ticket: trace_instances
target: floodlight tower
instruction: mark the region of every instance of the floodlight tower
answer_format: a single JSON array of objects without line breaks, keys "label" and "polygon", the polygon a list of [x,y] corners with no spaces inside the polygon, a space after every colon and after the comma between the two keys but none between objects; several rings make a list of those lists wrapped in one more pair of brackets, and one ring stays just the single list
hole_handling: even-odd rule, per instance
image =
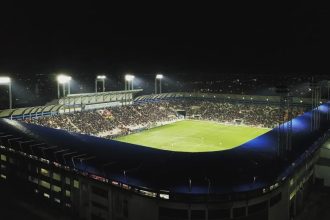
[{"label": "floodlight tower", "polygon": [[95,90],[96,94],[98,92],[97,85],[97,84],[99,81],[102,82],[102,91],[105,92],[105,82],[106,76],[104,75],[98,75],[95,80]]},{"label": "floodlight tower", "polygon": [[287,158],[290,151],[291,151],[292,145],[292,96],[290,96],[288,87],[284,85],[281,85],[276,87],[276,91],[279,95],[280,100],[279,101],[278,122],[278,148],[277,153],[279,158],[283,160],[289,159]]},{"label": "floodlight tower", "polygon": [[12,109],[12,91],[11,78],[9,77],[0,77],[0,85],[8,85],[9,97],[9,109]]},{"label": "floodlight tower", "polygon": [[[126,74],[125,77],[125,91],[128,90],[132,90],[134,89],[133,85],[134,81],[134,77],[135,79],[134,75],[128,74]],[[127,104],[127,93],[125,93],[125,104]]]},{"label": "floodlight tower", "polygon": [[163,75],[161,74],[157,74],[155,78],[155,94],[157,94],[157,80],[159,80],[159,94],[163,93],[162,92],[162,87],[161,80],[163,79]]},{"label": "floodlight tower", "polygon": [[57,84],[58,100],[60,97],[60,84],[62,85],[63,89],[63,97],[65,97],[66,89],[66,84],[68,89],[68,94],[70,94],[70,82],[72,78],[70,77],[72,76],[63,75],[65,74],[61,74],[57,76]]},{"label": "floodlight tower", "polygon": [[125,77],[125,90],[133,90],[134,88],[133,83],[134,85],[134,80],[135,76],[130,74],[126,74]]}]

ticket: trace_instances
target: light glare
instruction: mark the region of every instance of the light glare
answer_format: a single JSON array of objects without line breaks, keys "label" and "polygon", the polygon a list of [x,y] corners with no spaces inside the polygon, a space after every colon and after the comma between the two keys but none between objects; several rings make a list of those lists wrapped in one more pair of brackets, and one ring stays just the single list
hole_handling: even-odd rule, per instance
[{"label": "light glare", "polygon": [[7,84],[11,82],[11,81],[10,77],[0,77],[0,84]]},{"label": "light glare", "polygon": [[97,79],[106,79],[106,76],[104,75],[101,75],[97,76]]},{"label": "light glare", "polygon": [[161,74],[157,74],[156,77],[156,79],[162,79],[163,77],[163,75]]},{"label": "light glare", "polygon": [[127,81],[131,81],[135,78],[134,75],[126,74],[125,77],[126,82]]},{"label": "light glare", "polygon": [[72,79],[71,76],[61,75],[63,74],[57,76],[57,80],[60,84],[64,84],[67,83]]}]

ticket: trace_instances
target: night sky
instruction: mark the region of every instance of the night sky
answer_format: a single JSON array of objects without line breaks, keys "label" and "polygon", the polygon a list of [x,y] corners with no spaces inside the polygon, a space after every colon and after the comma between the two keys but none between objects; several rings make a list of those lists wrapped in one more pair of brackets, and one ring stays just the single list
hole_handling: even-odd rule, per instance
[{"label": "night sky", "polygon": [[26,74],[66,72],[78,74],[95,74],[102,72],[118,75],[127,72],[150,74],[157,72],[163,72],[167,74],[214,75],[225,72],[236,72],[283,73],[290,72],[325,73],[329,71],[329,58],[328,11],[325,6],[310,2],[293,5],[254,5],[250,4],[225,6],[217,5],[212,6],[188,5],[181,6],[157,5],[142,6],[128,5],[124,6],[84,4],[68,5],[51,4],[37,5],[13,5],[1,8],[0,31],[0,72]]}]

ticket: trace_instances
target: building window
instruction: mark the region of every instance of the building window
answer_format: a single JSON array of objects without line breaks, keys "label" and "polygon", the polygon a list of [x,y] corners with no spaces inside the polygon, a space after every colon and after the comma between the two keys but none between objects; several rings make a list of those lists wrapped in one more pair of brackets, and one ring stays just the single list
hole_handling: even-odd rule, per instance
[{"label": "building window", "polygon": [[79,181],[75,180],[73,182],[73,186],[78,189],[79,189]]},{"label": "building window", "polygon": [[2,161],[7,161],[7,159],[6,155],[1,154],[0,158],[1,158]]},{"label": "building window", "polygon": [[151,197],[155,197],[158,195],[156,193],[144,190],[140,190],[139,192],[143,195]]},{"label": "building window", "polygon": [[57,173],[54,172],[53,175],[53,179],[58,180],[56,181],[61,181],[61,175]]},{"label": "building window", "polygon": [[53,200],[57,203],[60,203],[60,199],[56,198]]},{"label": "building window", "polygon": [[65,196],[70,197],[71,196],[71,192],[69,190],[65,190]]},{"label": "building window", "polygon": [[57,185],[52,185],[52,191],[57,192],[61,192],[61,187],[55,186]]},{"label": "building window", "polygon": [[2,179],[6,179],[7,178],[6,175],[2,174],[0,176]]},{"label": "building window", "polygon": [[47,182],[43,180],[41,180],[39,181],[39,185],[40,185],[45,188],[50,189],[50,183]]},{"label": "building window", "polygon": [[49,171],[47,169],[41,168],[40,170],[40,174],[44,175],[45,176],[49,177]]},{"label": "building window", "polygon": [[160,198],[165,199],[169,199],[169,194],[161,194],[163,193],[159,194]]},{"label": "building window", "polygon": [[44,197],[49,198],[50,198],[50,195],[46,193],[43,193]]},{"label": "building window", "polygon": [[65,177],[65,183],[68,185],[70,185],[70,181],[71,182],[69,177]]}]

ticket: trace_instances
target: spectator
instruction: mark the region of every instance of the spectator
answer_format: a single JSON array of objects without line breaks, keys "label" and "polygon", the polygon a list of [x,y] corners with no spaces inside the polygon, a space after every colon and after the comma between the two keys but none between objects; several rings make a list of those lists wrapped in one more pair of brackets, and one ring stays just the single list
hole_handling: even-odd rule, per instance
[{"label": "spectator", "polygon": [[[187,117],[196,119],[216,121],[220,123],[241,124],[252,126],[272,128],[278,125],[279,119],[279,110],[278,106],[269,105],[243,104],[235,104],[227,102],[204,100],[182,99],[168,101],[163,101],[155,103],[148,103],[113,107],[101,110],[85,111],[67,114],[63,114],[46,117],[42,117],[31,119],[25,119],[25,122],[32,123],[44,126],[92,135],[112,138],[116,136],[125,135],[138,130],[150,128],[157,126],[162,123],[172,121],[180,118],[176,111],[181,110],[186,112]],[[292,118],[297,116],[303,113],[305,109],[301,107],[292,107]],[[286,111],[285,116],[286,120],[290,119]]]}]

